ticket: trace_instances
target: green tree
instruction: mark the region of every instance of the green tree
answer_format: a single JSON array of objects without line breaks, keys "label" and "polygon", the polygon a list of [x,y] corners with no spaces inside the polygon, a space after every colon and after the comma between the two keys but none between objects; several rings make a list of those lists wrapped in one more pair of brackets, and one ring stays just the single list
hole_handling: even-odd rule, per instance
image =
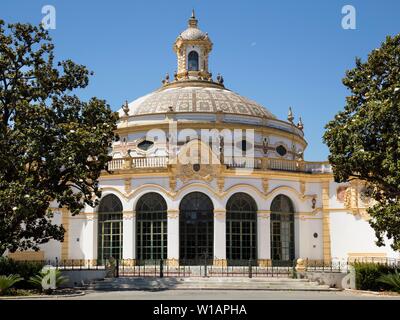
[{"label": "green tree", "polygon": [[327,124],[324,136],[324,142],[328,145],[330,152],[329,160],[332,165],[336,182],[344,182],[354,179],[360,179],[366,183],[369,196],[377,202],[368,211],[372,218],[370,222],[376,233],[378,246],[384,245],[384,235],[393,241],[392,247],[396,250],[400,250],[400,34],[393,37],[388,36],[380,48],[372,51],[364,63],[357,57],[355,68],[346,72],[346,76],[343,80],[343,84],[351,91],[351,95],[346,98],[346,105],[343,111],[339,112],[334,119]]},{"label": "green tree", "polygon": [[108,151],[115,138],[117,114],[111,111],[105,101],[94,98],[87,102],[82,101],[73,93],[77,89],[85,88],[88,84],[90,73],[85,66],[79,65],[70,60],[55,62],[53,53],[54,47],[47,31],[42,28],[26,24],[12,24],[5,26],[4,21],[0,20],[0,257],[8,248],[10,251],[32,249],[38,250],[38,244],[47,243],[50,239],[63,240],[64,228],[51,223],[52,213],[49,208],[52,203],[68,208],[74,215],[79,213],[85,205],[95,206],[101,194],[98,185],[98,177],[109,161]]}]

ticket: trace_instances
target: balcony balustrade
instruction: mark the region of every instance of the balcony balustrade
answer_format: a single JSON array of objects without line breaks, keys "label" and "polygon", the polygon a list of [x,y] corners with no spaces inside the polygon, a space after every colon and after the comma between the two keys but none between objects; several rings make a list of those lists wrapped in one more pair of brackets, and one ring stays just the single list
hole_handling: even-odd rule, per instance
[{"label": "balcony balustrade", "polygon": [[[314,174],[327,174],[332,173],[331,165],[327,162],[311,162],[291,160],[271,158],[264,158],[258,157],[254,158],[242,157],[231,157],[223,159],[228,169],[244,169],[269,170],[291,172],[300,172]],[[164,156],[162,157],[130,157],[114,159],[109,162],[108,167],[109,171],[136,169],[150,169],[167,168],[168,162],[168,157]]]}]

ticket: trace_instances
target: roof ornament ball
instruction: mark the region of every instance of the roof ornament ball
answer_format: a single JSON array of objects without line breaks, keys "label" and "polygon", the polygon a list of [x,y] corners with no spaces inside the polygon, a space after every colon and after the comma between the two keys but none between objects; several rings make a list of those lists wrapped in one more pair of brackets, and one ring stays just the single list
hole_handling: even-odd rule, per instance
[{"label": "roof ornament ball", "polygon": [[129,116],[129,111],[130,111],[128,103],[128,101],[125,101],[125,103],[122,108],[126,116]]},{"label": "roof ornament ball", "polygon": [[297,125],[297,127],[301,130],[305,129],[304,128],[304,125],[302,121],[301,117],[299,117],[299,121]]},{"label": "roof ornament ball", "polygon": [[294,118],[293,114],[292,109],[290,106],[289,109],[287,120],[291,123],[293,123]]},{"label": "roof ornament ball", "polygon": [[162,81],[162,84],[165,85],[169,83],[169,79],[170,79],[168,72],[165,77]]}]

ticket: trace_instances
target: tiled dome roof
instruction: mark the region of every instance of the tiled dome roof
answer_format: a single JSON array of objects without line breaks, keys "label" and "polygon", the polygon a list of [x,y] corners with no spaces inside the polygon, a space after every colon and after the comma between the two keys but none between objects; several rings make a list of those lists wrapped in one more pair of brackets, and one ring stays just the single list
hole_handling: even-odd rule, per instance
[{"label": "tiled dome roof", "polygon": [[207,34],[200,30],[200,29],[192,27],[190,27],[188,28],[180,34],[180,37],[185,40],[200,40],[206,38]]},{"label": "tiled dome roof", "polygon": [[[149,94],[134,101],[129,104],[129,116],[135,116],[165,113],[172,111],[176,113],[214,113],[221,112],[227,114],[232,114],[271,118],[277,119],[272,113],[259,104],[253,101],[243,97],[229,90],[223,88],[209,87],[198,87],[189,85],[183,86],[164,88]],[[124,114],[122,109],[119,111],[121,116]]]}]

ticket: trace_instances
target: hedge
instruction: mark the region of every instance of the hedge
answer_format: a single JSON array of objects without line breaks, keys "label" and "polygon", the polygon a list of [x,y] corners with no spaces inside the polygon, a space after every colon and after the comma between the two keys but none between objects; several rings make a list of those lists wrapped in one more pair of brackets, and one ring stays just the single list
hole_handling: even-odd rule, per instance
[{"label": "hedge", "polygon": [[44,262],[26,261],[15,261],[8,258],[0,257],[0,275],[4,275],[6,276],[10,275],[17,274],[24,279],[16,284],[15,287],[18,288],[29,289],[33,286],[28,282],[29,278],[38,274],[44,266]]},{"label": "hedge", "polygon": [[394,270],[400,270],[398,266],[383,264],[379,264],[370,262],[356,262],[352,264],[355,270],[356,282],[356,288],[359,290],[382,291],[389,291],[392,289],[389,285],[379,282],[378,279],[383,275],[396,272]]}]

